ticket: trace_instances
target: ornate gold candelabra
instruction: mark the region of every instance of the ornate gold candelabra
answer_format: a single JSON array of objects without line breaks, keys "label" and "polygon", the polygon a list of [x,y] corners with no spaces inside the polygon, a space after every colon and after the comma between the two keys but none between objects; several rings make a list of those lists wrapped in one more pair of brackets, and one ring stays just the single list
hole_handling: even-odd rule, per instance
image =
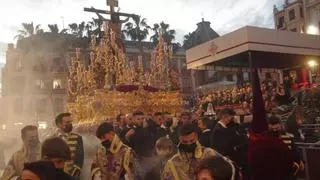
[{"label": "ornate gold candelabra", "polygon": [[164,39],[161,33],[161,31],[159,31],[159,35],[160,35],[158,39],[159,42],[156,47],[154,52],[153,52],[151,60],[152,78],[152,85],[160,89],[164,89],[168,90],[170,89],[169,70],[169,60],[172,59],[173,52],[172,51],[172,47],[167,44]]}]

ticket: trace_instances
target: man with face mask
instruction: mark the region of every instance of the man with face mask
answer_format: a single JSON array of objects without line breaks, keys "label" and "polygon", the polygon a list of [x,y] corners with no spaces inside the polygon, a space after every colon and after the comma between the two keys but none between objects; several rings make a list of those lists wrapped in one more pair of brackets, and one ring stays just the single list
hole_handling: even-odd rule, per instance
[{"label": "man with face mask", "polygon": [[59,137],[64,140],[65,140],[69,147],[71,152],[71,159],[70,161],[66,163],[64,170],[76,180],[80,178],[80,176],[81,170],[83,166],[84,156],[84,152],[83,141],[81,136],[72,132],[73,128],[72,123],[72,118],[70,113],[61,113],[56,117],[55,121],[57,128],[58,128],[56,134],[55,132],[55,136]]},{"label": "man with face mask", "polygon": [[41,159],[41,154],[40,152],[41,146],[38,135],[38,130],[36,126],[25,126],[21,131],[21,135],[23,142],[23,148],[18,151],[14,153],[10,159],[8,164],[5,169],[1,179],[6,180],[17,179],[21,172],[22,172],[25,163],[33,162]]},{"label": "man with face mask", "polygon": [[95,159],[94,158],[91,171],[92,173],[92,180],[122,180],[126,177],[130,180],[132,180],[134,176],[133,167],[133,151],[121,141],[119,137],[114,132],[112,124],[106,123],[102,123],[98,128],[96,132],[96,136],[102,141],[98,148]]},{"label": "man with face mask", "polygon": [[208,157],[220,155],[216,151],[210,148],[205,148],[198,142],[198,138],[195,125],[191,124],[185,124],[180,127],[179,133],[180,133],[179,139],[180,141],[178,147],[178,153],[173,156],[166,164],[164,170],[162,174],[162,180],[192,180],[196,179],[195,172],[196,172],[196,168],[201,160]]}]

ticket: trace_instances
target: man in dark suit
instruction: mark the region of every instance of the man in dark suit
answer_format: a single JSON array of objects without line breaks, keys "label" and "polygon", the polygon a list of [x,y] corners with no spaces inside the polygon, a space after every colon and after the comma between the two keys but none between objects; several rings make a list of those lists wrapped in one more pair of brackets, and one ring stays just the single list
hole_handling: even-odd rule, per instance
[{"label": "man in dark suit", "polygon": [[231,139],[232,141],[234,137],[232,136],[234,135],[228,126],[228,125],[232,123],[233,119],[234,112],[230,109],[226,108],[227,109],[223,109],[220,113],[220,119],[213,130],[211,139],[212,147],[222,154],[225,155],[230,155],[231,151],[233,151],[233,143],[230,142]]},{"label": "man in dark suit", "polygon": [[211,120],[207,117],[203,117],[203,119],[202,117],[198,123],[198,126],[201,130],[199,137],[200,144],[205,147],[210,147],[211,145],[211,140],[210,142],[212,131],[212,127],[211,127],[213,123],[211,122],[214,120]]},{"label": "man in dark suit", "polygon": [[148,125],[149,130],[153,137],[153,142],[154,146],[156,142],[159,138],[166,136],[166,130],[163,128],[162,127],[165,121],[164,116],[164,114],[160,112],[156,112],[153,117],[153,118]]},{"label": "man in dark suit", "polygon": [[140,111],[138,111],[133,114],[133,118],[135,126],[135,127],[129,130],[126,135],[127,145],[128,145],[135,151],[137,160],[135,171],[135,179],[144,179],[147,172],[151,170],[152,166],[149,165],[153,163],[154,159],[152,156],[154,151],[154,133],[150,131],[155,127],[151,127],[149,126],[154,126],[154,121],[149,119],[150,120],[146,120],[146,117],[144,113]]},{"label": "man in dark suit", "polygon": [[244,173],[247,173],[248,169],[247,154],[248,142],[248,138],[241,128],[238,124],[234,122],[234,117],[235,113],[233,109],[225,108],[220,113],[220,119],[213,130],[211,138],[211,146],[224,156],[227,156],[239,166],[243,169]]},{"label": "man in dark suit", "polygon": [[136,152],[137,156],[143,157],[147,157],[151,156],[153,151],[152,142],[152,138],[149,137],[150,133],[147,126],[145,116],[143,112],[138,111],[133,114],[134,126],[133,128],[128,131],[125,137],[126,140],[128,145]]}]

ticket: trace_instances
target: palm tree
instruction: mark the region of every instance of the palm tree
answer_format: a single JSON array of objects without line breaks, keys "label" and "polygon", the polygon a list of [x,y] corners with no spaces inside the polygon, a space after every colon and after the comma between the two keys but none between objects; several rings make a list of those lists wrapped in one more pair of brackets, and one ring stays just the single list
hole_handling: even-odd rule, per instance
[{"label": "palm tree", "polygon": [[133,18],[133,22],[129,22],[124,25],[124,30],[122,31],[125,36],[130,38],[133,41],[138,41],[140,52],[141,56],[143,54],[143,50],[142,41],[146,39],[149,34],[149,32],[150,26],[147,25],[146,18],[141,18],[141,16],[137,16]]},{"label": "palm tree", "polygon": [[40,27],[40,25],[38,25],[34,27],[33,22],[29,23],[22,23],[22,25],[23,29],[19,30],[18,29],[18,33],[15,37],[15,39],[19,39],[18,40],[22,39],[26,37],[32,36],[36,34],[43,34],[44,32]]},{"label": "palm tree", "polygon": [[69,24],[69,28],[70,28],[72,34],[77,36],[78,37],[83,37],[83,35],[85,28],[85,22],[81,22],[80,24],[75,23]]},{"label": "palm tree", "polygon": [[172,41],[175,40],[176,31],[172,29],[170,29],[170,25],[165,23],[163,21],[159,24],[154,24],[153,28],[151,29],[154,31],[154,35],[153,36],[152,35],[150,39],[156,46],[158,43],[159,32],[160,33],[161,33],[164,39],[169,45],[172,44]]},{"label": "palm tree", "polygon": [[159,44],[158,43],[159,31],[158,31],[160,27],[160,25],[156,23],[157,24],[154,24],[152,28],[151,28],[154,33],[155,34],[151,36],[150,39],[153,43],[155,45]]},{"label": "palm tree", "polygon": [[56,24],[48,24],[48,27],[51,33],[56,34],[66,34],[68,30],[69,29],[64,29],[60,31],[59,30],[58,25]]},{"label": "palm tree", "polygon": [[190,33],[189,33],[184,36],[183,47],[183,48],[188,49],[192,47],[193,45],[194,32]]}]

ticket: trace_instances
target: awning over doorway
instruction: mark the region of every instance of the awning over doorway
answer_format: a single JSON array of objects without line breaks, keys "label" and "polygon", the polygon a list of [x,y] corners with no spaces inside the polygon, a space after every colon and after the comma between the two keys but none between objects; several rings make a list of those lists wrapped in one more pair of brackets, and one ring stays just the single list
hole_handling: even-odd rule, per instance
[{"label": "awning over doorway", "polygon": [[187,65],[188,69],[220,70],[225,71],[250,71],[250,67],[262,68],[268,71],[275,71],[279,69],[305,66],[311,60],[318,61],[320,64],[320,36],[303,34],[285,31],[278,31],[270,29],[246,26],[235,31],[195,47],[187,50]]}]

